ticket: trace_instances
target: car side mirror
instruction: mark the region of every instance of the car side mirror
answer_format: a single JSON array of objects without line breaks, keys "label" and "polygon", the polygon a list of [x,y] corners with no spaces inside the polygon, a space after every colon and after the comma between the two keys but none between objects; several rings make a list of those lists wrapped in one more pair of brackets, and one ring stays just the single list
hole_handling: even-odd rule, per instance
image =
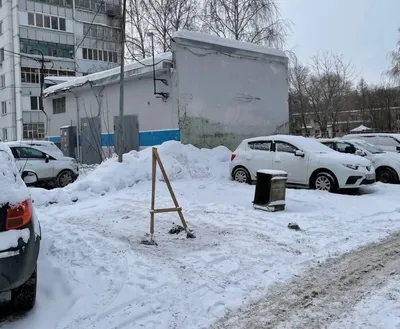
[{"label": "car side mirror", "polygon": [[400,152],[400,146],[397,146],[396,149],[397,152]]},{"label": "car side mirror", "polygon": [[355,155],[362,156],[363,157],[367,155],[366,152],[365,152],[361,150],[357,149],[355,152]]},{"label": "car side mirror", "polygon": [[22,178],[26,185],[29,185],[34,184],[38,181],[37,176],[34,172],[30,171],[24,171],[22,174]]},{"label": "car side mirror", "polygon": [[50,159],[49,155],[46,154],[46,157],[45,162],[48,163]]},{"label": "car side mirror", "polygon": [[304,152],[300,150],[296,150],[295,152],[295,156],[304,157],[305,155],[305,153]]}]

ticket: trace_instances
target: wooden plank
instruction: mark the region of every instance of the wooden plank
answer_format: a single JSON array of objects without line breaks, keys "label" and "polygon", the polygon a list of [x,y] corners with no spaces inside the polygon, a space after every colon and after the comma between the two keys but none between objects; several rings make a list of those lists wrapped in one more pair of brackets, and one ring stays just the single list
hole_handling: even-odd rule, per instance
[{"label": "wooden plank", "polygon": [[180,211],[183,209],[180,207],[176,208],[163,208],[150,210],[150,213],[164,213],[169,212]]},{"label": "wooden plank", "polygon": [[[156,164],[155,148],[153,148],[152,151],[152,185],[151,204],[151,209],[154,210],[155,204],[155,199],[156,179]],[[151,213],[150,228],[151,240],[152,240],[154,232],[154,225],[155,227],[154,218],[154,213]]]},{"label": "wooden plank", "polygon": [[[177,200],[173,190],[166,172],[158,153],[157,149],[153,147],[153,151],[156,158],[159,166],[162,173],[168,189],[170,193],[172,199],[176,208],[180,208],[180,207]],[[181,210],[177,210],[183,226],[186,232],[187,232],[187,225],[185,219]]]}]

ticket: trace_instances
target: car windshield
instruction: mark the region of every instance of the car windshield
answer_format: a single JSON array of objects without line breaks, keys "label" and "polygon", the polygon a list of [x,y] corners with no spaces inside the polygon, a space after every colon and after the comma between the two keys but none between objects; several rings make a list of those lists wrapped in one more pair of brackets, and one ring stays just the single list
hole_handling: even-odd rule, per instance
[{"label": "car windshield", "polygon": [[15,177],[18,173],[16,172],[15,167],[13,164],[13,160],[7,152],[3,150],[0,150],[0,185],[3,186],[7,183],[14,182],[15,182]]},{"label": "car windshield", "polygon": [[353,143],[355,144],[355,145],[360,147],[373,154],[378,154],[383,153],[385,152],[378,147],[363,141],[357,141]]}]

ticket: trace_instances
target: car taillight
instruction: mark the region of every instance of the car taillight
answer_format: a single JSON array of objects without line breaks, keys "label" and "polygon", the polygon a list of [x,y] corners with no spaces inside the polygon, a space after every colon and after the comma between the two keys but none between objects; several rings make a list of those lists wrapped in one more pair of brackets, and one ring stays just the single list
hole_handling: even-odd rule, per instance
[{"label": "car taillight", "polygon": [[8,210],[7,211],[7,215],[5,228],[6,230],[17,229],[23,227],[31,220],[32,214],[32,205],[30,200],[26,200],[15,206],[9,206]]},{"label": "car taillight", "polygon": [[236,155],[237,154],[232,153],[234,154],[231,154],[231,161],[233,161],[235,159]]}]

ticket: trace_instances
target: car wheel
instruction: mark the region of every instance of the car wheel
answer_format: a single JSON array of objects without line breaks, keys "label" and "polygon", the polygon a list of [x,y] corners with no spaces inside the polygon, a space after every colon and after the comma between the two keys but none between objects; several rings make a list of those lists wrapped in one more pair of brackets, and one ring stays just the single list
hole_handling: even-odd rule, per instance
[{"label": "car wheel", "polygon": [[37,280],[37,269],[35,269],[28,281],[16,289],[12,290],[11,295],[11,303],[13,308],[18,311],[27,311],[33,308],[35,304],[36,300]]},{"label": "car wheel", "polygon": [[331,175],[327,173],[323,172],[317,174],[314,180],[313,187],[317,190],[332,192],[335,190],[335,183]]},{"label": "car wheel", "polygon": [[234,180],[239,183],[244,183],[251,184],[251,177],[248,171],[244,168],[237,168],[233,171],[233,175],[232,175]]},{"label": "car wheel", "polygon": [[61,188],[65,187],[66,186],[74,181],[74,176],[72,171],[69,170],[65,170],[60,173],[59,174],[56,179],[56,185]]},{"label": "car wheel", "polygon": [[393,169],[389,168],[381,168],[383,169],[378,169],[376,172],[376,180],[385,183],[395,184],[398,180],[397,176]]}]

